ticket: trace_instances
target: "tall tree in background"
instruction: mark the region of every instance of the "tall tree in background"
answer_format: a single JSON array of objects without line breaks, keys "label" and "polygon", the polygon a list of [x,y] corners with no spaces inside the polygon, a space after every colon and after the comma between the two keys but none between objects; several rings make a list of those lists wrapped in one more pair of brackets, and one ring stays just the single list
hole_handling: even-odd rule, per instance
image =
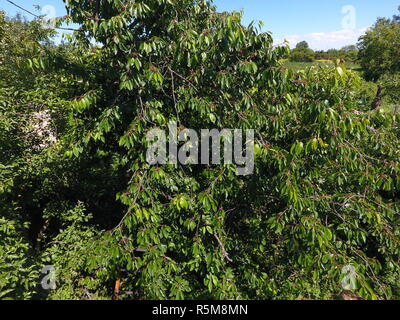
[{"label": "tall tree in background", "polygon": [[378,89],[375,99],[371,106],[372,110],[378,107],[382,104],[384,98],[387,103],[399,106],[400,96],[400,16],[395,14],[392,19],[380,18],[376,23],[371,30],[367,31],[365,35],[360,38],[358,44],[359,52],[358,56],[363,70],[365,79],[379,82]]},{"label": "tall tree in background", "polygon": [[303,42],[299,42],[296,46],[297,49],[309,49],[309,44],[305,41],[301,41]]},{"label": "tall tree in background", "polygon": [[314,61],[315,55],[314,51],[313,50],[309,48],[309,44],[305,41],[302,41],[296,45],[296,48],[291,51],[290,58],[291,61],[300,62],[310,62]]},{"label": "tall tree in background", "polygon": [[361,37],[358,43],[359,55],[359,59],[362,67],[365,72],[366,79],[376,81],[382,76],[387,73],[395,73],[400,72],[400,25],[398,21],[384,18],[380,18],[371,29],[366,32],[366,34]]}]

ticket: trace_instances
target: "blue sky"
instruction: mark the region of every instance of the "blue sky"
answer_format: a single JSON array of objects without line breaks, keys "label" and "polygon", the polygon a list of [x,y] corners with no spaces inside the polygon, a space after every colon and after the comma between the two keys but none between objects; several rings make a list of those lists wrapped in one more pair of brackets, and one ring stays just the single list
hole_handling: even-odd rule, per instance
[{"label": "blue sky", "polygon": [[[265,23],[264,31],[272,31],[276,43],[281,43],[286,39],[293,45],[302,40],[307,40],[313,49],[320,49],[339,48],[348,44],[354,44],[360,35],[375,22],[377,17],[391,17],[397,10],[400,0],[213,0],[219,11],[237,11],[244,10],[243,22],[247,24],[254,20],[261,20]],[[12,1],[27,9],[34,10],[34,3],[47,9],[46,13],[52,14],[52,6],[57,16],[66,15],[63,0],[14,0]],[[0,8],[12,15],[20,11],[4,0],[0,0]]]}]

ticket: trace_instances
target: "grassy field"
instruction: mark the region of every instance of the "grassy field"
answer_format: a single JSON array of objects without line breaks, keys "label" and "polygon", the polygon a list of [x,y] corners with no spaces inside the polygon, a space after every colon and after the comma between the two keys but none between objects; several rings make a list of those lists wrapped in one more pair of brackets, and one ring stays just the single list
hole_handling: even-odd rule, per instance
[{"label": "grassy field", "polygon": [[[328,60],[317,60],[313,62],[292,62],[288,60],[287,60],[283,62],[284,66],[293,70],[297,71],[306,69],[310,67],[317,67],[326,68],[330,67],[334,64],[332,61]],[[350,62],[345,64],[347,68],[355,71],[359,71],[360,67],[359,65]]]}]

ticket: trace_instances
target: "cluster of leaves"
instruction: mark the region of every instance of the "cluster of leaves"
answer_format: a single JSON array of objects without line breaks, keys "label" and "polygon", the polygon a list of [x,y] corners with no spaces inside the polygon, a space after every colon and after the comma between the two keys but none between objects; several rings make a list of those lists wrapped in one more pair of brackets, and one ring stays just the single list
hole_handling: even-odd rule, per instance
[{"label": "cluster of leaves", "polygon": [[[60,300],[93,299],[97,300],[106,298],[109,294],[99,277],[95,277],[93,273],[87,272],[88,268],[88,260],[94,253],[95,248],[99,246],[98,240],[99,236],[95,228],[88,223],[93,219],[92,215],[88,214],[85,207],[81,202],[74,208],[69,210],[66,208],[61,210],[58,208],[54,210],[63,216],[63,222],[59,233],[46,243],[46,247],[41,256],[42,262],[53,266],[55,271],[55,278],[57,281],[57,289],[49,292],[47,299]],[[54,216],[56,213],[47,211],[45,216]]]},{"label": "cluster of leaves", "polygon": [[[111,156],[107,154],[87,153],[78,161],[65,157],[64,152],[70,148],[63,138],[75,134],[70,130],[75,122],[68,117],[69,100],[80,94],[85,87],[80,74],[90,69],[90,58],[79,58],[71,45],[55,45],[50,41],[55,32],[44,28],[39,21],[27,21],[20,17],[10,18],[0,11],[0,204],[0,297],[17,299],[42,298],[50,295],[39,286],[44,275],[39,273],[45,264],[57,265],[64,276],[73,279],[74,271],[80,264],[78,251],[83,249],[97,237],[97,230],[107,226],[113,220],[105,217],[110,210],[120,210],[112,190],[119,190],[117,186],[123,179],[105,165]],[[74,209],[79,200],[85,201],[85,207],[96,212],[91,223],[75,218],[74,212],[83,208]],[[59,246],[69,248],[69,253],[77,252],[69,264],[63,265],[66,256],[53,254],[49,260],[49,256]],[[57,296],[73,297],[66,288],[68,281],[63,281]],[[73,295],[77,298],[84,297],[83,293],[78,290]],[[106,181],[101,184],[95,182]]]},{"label": "cluster of leaves", "polygon": [[[383,75],[379,82],[384,86],[385,90],[385,98],[387,102],[385,103],[388,105],[393,105],[397,108],[400,107],[400,72],[396,73],[387,73]],[[394,111],[397,112],[397,110]]]},{"label": "cluster of leaves", "polygon": [[3,216],[0,220],[0,238],[2,242],[0,248],[0,255],[2,258],[0,265],[0,298],[12,297],[22,299],[30,299],[35,292],[39,271],[33,260],[29,258],[29,245],[21,235],[26,231],[22,227],[28,227],[19,221],[6,219]]},{"label": "cluster of leaves", "polygon": [[[19,186],[21,177],[28,168],[27,163],[23,160],[25,151],[29,149],[31,144],[25,137],[25,132],[29,131],[29,120],[26,111],[31,100],[35,100],[35,93],[25,100],[29,94],[20,87],[28,83],[32,78],[23,78],[29,73],[20,68],[20,74],[16,67],[26,62],[29,46],[34,54],[38,54],[38,42],[45,38],[45,34],[35,22],[30,27],[18,17],[13,20],[7,19],[4,13],[0,11],[0,71],[1,75],[0,84],[0,195],[1,206],[0,211],[1,216],[0,223],[0,250],[2,258],[0,264],[0,295],[3,299],[7,297],[22,298],[30,298],[35,293],[39,271],[30,255],[29,232],[29,223],[22,213],[22,203],[14,200],[21,196],[16,190]],[[20,46],[25,38],[28,42],[26,47]]]}]

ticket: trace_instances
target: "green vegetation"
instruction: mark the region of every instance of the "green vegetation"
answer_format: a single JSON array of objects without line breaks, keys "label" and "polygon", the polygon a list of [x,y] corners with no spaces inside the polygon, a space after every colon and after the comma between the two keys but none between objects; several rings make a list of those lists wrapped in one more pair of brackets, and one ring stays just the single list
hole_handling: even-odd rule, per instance
[{"label": "green vegetation", "polygon": [[308,43],[304,41],[297,44],[295,49],[291,51],[290,58],[291,61],[296,62],[313,62],[315,58],[315,54],[313,50],[310,49]]},{"label": "green vegetation", "polygon": [[349,45],[351,46],[346,46],[340,49],[341,50],[334,49],[330,49],[326,51],[316,51],[315,54],[315,59],[320,60],[329,60],[334,61],[339,59],[348,63],[354,63],[358,61],[358,50],[356,46],[354,45]]},{"label": "green vegetation", "polygon": [[400,73],[400,52],[400,24],[396,17],[393,20],[384,18],[379,19],[371,30],[367,31],[365,35],[361,37],[358,46],[360,51],[359,56],[362,68],[364,69],[366,79],[375,81],[380,79],[383,75]]},{"label": "green vegetation", "polygon": [[[335,299],[343,295],[342,283],[348,266],[353,268],[351,293],[366,299],[400,299],[400,152],[399,115],[389,108],[371,110],[378,84],[367,82],[339,61],[317,68],[300,70],[284,67],[282,60],[291,53],[288,47],[274,47],[271,35],[252,25],[243,27],[240,13],[219,13],[208,0],[85,1],[69,0],[67,4],[68,15],[57,23],[74,22],[80,26],[67,43],[55,45],[51,40],[55,32],[43,28],[38,21],[29,22],[19,18],[11,19],[0,13],[0,277],[0,299],[112,299],[115,280],[121,280],[121,289],[132,291],[133,295],[122,295],[120,299]],[[255,129],[255,169],[253,175],[237,176],[235,165],[149,165],[146,161],[147,142],[146,133],[155,128],[166,130],[170,120],[179,121],[179,130],[223,128]],[[42,290],[40,269],[45,265],[53,265],[56,271],[56,290]],[[397,99],[399,79],[390,75],[390,99]],[[309,50],[302,43],[298,50]]]},{"label": "green vegetation", "polygon": [[[285,59],[285,60],[282,61],[283,66],[292,70],[297,71],[305,70],[311,67],[320,68],[330,68],[334,67],[335,63],[335,61],[327,60],[316,60],[312,62],[297,62],[289,61]],[[345,63],[347,69],[352,70],[357,72],[362,69],[360,69],[360,65],[353,63],[348,62],[350,63]]]},{"label": "green vegetation", "polygon": [[309,62],[326,62],[326,61],[334,63],[334,61],[339,60],[348,64],[355,64],[358,60],[358,48],[354,45],[346,46],[339,50],[335,49],[331,49],[326,51],[314,51],[310,49],[308,44],[305,40],[296,45],[296,48],[292,50],[289,55],[289,60],[292,62],[306,63]]}]

